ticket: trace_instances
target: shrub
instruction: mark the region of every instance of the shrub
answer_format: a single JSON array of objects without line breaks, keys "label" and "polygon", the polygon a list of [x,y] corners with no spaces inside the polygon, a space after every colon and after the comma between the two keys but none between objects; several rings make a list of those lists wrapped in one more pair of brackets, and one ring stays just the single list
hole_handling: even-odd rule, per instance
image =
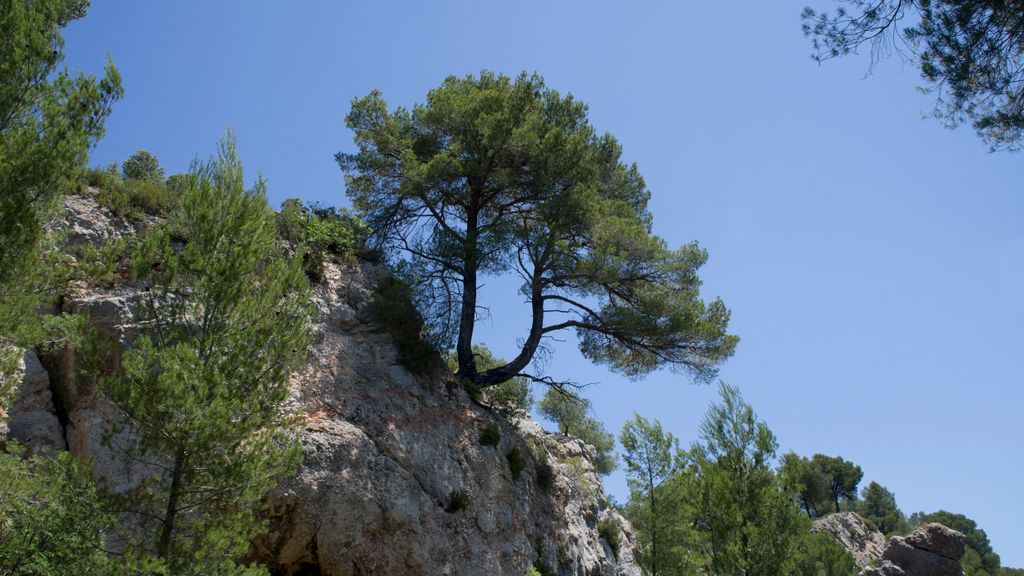
[{"label": "shrub", "polygon": [[180,174],[173,174],[166,179],[165,183],[165,187],[167,191],[176,197],[179,197],[189,187],[189,179],[188,175],[179,173]]},{"label": "shrub", "polygon": [[449,513],[454,513],[469,506],[470,500],[469,495],[464,491],[456,489],[451,491],[448,498],[448,502],[444,510]]},{"label": "shrub", "polygon": [[513,447],[507,452],[506,456],[509,464],[513,479],[514,480],[518,479],[522,471],[526,468],[527,462],[518,447]]},{"label": "shrub", "polygon": [[616,518],[611,516],[607,516],[598,523],[597,528],[599,536],[607,542],[612,550],[616,559],[618,559],[619,552],[621,544],[621,522]]},{"label": "shrub", "polygon": [[524,573],[524,576],[541,576],[541,574],[534,565],[530,565]]},{"label": "shrub", "polygon": [[164,179],[164,171],[156,157],[148,151],[139,149],[125,160],[122,163],[122,175],[125,180],[142,180],[157,184],[161,184]]},{"label": "shrub", "polygon": [[479,443],[486,446],[496,446],[500,443],[501,435],[500,428],[496,422],[491,421],[486,424],[480,434]]},{"label": "shrub", "polygon": [[279,236],[295,248],[305,248],[304,263],[307,275],[314,280],[322,279],[324,260],[329,254],[351,262],[363,252],[364,242],[369,230],[361,219],[347,211],[315,204],[304,204],[298,199],[289,199],[284,202],[276,217]]},{"label": "shrub", "polygon": [[389,277],[380,282],[372,307],[373,316],[392,336],[397,350],[399,362],[406,366],[412,373],[419,375],[427,375],[438,369],[442,364],[440,356],[436,349],[424,336],[423,323],[422,318],[412,302],[411,291],[407,284],[394,277]]},{"label": "shrub", "polygon": [[146,180],[130,180],[124,183],[127,187],[131,205],[143,213],[152,215],[161,216],[168,214],[174,207],[177,199],[161,184]]}]

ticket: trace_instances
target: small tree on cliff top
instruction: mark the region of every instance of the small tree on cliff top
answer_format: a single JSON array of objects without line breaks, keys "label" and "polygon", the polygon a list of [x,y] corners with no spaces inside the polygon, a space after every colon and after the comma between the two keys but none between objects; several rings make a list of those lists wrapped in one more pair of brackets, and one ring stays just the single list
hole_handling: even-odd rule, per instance
[{"label": "small tree on cliff top", "polygon": [[[647,189],[636,167],[622,163],[620,146],[611,135],[599,135],[589,123],[585,104],[546,87],[540,76],[523,74],[514,79],[484,71],[478,77],[450,78],[428,94],[426,104],[390,112],[378,91],[354,101],[346,123],[354,132],[358,153],[336,155],[346,175],[347,191],[383,246],[403,252],[423,298],[425,315],[438,338],[455,343],[459,375],[485,387],[523,373],[548,335],[575,328],[583,355],[633,377],[663,366],[685,369],[703,379],[713,375],[719,363],[732,354],[737,338],[726,333],[729,312],[719,299],[706,303],[700,299],[697,271],[708,256],[694,242],[674,250],[652,233]],[[482,275],[516,272],[532,311],[529,330],[518,355],[503,365],[480,371],[473,354],[474,328],[479,308],[478,287]]]}]

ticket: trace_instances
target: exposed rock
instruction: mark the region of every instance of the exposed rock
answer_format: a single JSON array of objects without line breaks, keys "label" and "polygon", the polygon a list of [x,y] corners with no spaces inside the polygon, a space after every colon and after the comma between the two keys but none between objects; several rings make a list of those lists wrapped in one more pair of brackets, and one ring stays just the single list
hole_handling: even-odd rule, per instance
[{"label": "exposed rock", "polygon": [[966,539],[964,535],[940,524],[933,523],[924,525],[905,537],[895,536],[890,539],[882,555],[882,566],[863,570],[859,576],[888,576],[905,574],[907,576],[963,576],[960,559],[965,550]]},{"label": "exposed rock", "polygon": [[905,538],[905,542],[915,548],[928,551],[948,558],[959,559],[964,555],[966,548],[966,537],[959,532],[938,523],[931,523],[920,528]]},{"label": "exposed rock", "polygon": [[85,244],[96,245],[104,241],[117,239],[135,233],[135,227],[127,220],[116,216],[112,212],[95,201],[96,189],[90,188],[86,194],[76,195],[66,195],[63,200],[65,211],[59,228],[67,234],[66,242],[70,247]]},{"label": "exposed rock", "polygon": [[30,350],[25,352],[13,377],[19,382],[13,393],[13,399],[7,411],[9,416],[4,423],[6,436],[25,446],[30,454],[43,454],[67,449],[64,433],[55,408],[51,392],[49,376],[41,364],[35,352]]},{"label": "exposed rock", "polygon": [[[399,364],[391,336],[372,320],[371,307],[375,286],[388,272],[379,265],[340,266],[329,262],[314,299],[320,315],[313,327],[316,337],[306,365],[292,375],[290,403],[306,417],[301,439],[304,457],[299,473],[269,496],[270,531],[254,544],[255,556],[268,564],[276,575],[318,574],[328,576],[378,574],[484,575],[497,574],[519,576],[538,558],[565,576],[637,576],[641,573],[631,554],[636,542],[628,523],[610,506],[592,464],[594,449],[574,439],[548,434],[528,418],[513,424],[472,400],[460,387],[446,382],[447,374],[418,378]],[[57,397],[67,415],[66,438],[70,451],[93,457],[95,475],[115,487],[132,485],[143,472],[117,448],[133,441],[127,432],[110,436],[118,427],[117,412],[80,373],[76,354],[71,351],[44,359]],[[83,288],[65,297],[64,310],[86,313],[126,345],[139,328],[139,293],[128,284],[107,288]],[[69,243],[86,243],[127,233],[126,227],[86,197],[73,197],[68,206]],[[608,517],[619,519],[621,546],[617,553],[598,535],[597,522]],[[492,421],[502,429],[497,447],[480,445],[480,430]],[[513,476],[507,455],[515,448],[528,463],[517,478]],[[549,482],[540,481],[543,461],[549,462],[553,473]]]},{"label": "exposed rock", "polygon": [[884,560],[877,566],[875,566],[866,568],[860,572],[859,576],[904,576],[907,574],[903,569],[887,560]]},{"label": "exposed rock", "polygon": [[851,553],[857,566],[863,568],[876,561],[880,558],[885,547],[885,539],[882,533],[873,529],[858,514],[851,512],[842,512],[828,515],[813,522],[812,531],[828,533],[832,536]]}]

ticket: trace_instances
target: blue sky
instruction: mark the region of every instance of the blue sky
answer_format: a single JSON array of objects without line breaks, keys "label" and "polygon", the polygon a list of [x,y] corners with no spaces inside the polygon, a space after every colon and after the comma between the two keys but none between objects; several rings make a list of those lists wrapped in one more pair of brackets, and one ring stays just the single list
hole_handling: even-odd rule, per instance
[{"label": "blue sky", "polygon": [[[951,131],[923,117],[933,100],[915,90],[920,83],[915,67],[888,60],[866,78],[868,59],[852,57],[820,66],[811,61],[799,19],[804,0],[772,2],[384,2],[148,2],[95,0],[89,15],[66,30],[68,66],[98,72],[108,52],[123,74],[126,97],[116,105],[93,163],[118,162],[140,147],[155,153],[170,172],[184,171],[194,156],[207,157],[227,124],[238,130],[240,152],[252,177],[260,169],[269,181],[272,204],[290,196],[347,206],[334,152],[354,150],[343,120],[351,99],[378,87],[392,105],[412,106],[446,77],[490,69],[512,75],[524,70],[541,72],[550,86],[589,103],[591,123],[621,140],[627,161],[636,161],[651,189],[655,231],[674,246],[697,239],[711,254],[703,273],[705,294],[721,296],[733,312],[731,329],[743,339],[720,375],[739,389],[778,436],[782,450],[840,455],[863,466],[865,477],[891,488],[905,512],[944,508],[971,516],[986,530],[1005,565],[1024,566],[1020,506],[1013,487],[1024,475],[1021,420],[1024,403],[1024,356],[1020,331],[1024,323],[1024,166],[1021,155],[988,152],[969,127]],[[664,371],[633,382],[583,361],[568,340],[559,346],[547,369],[553,375],[596,384],[588,390],[598,417],[615,432],[634,411],[656,418],[688,444],[716,390]],[[517,336],[526,331],[514,281],[489,278],[483,292],[493,316],[482,324],[482,338],[498,352],[511,357]],[[606,487],[621,501],[627,496],[622,472],[607,478]]]}]

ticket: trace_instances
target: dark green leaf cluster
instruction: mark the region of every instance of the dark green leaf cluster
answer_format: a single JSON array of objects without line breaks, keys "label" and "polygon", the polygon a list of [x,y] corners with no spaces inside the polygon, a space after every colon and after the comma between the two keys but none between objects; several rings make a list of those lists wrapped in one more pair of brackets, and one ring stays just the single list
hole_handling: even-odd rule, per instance
[{"label": "dark green leaf cluster", "polygon": [[598,522],[597,529],[600,538],[604,539],[612,550],[614,556],[617,560],[622,543],[622,525],[617,517],[607,516]]},{"label": "dark green leaf cluster", "polygon": [[527,466],[527,461],[522,452],[517,446],[513,446],[505,455],[509,465],[513,480],[518,480],[521,473]]},{"label": "dark green leaf cluster", "polygon": [[489,421],[481,431],[479,438],[479,444],[486,446],[496,446],[500,443],[501,437],[500,426],[495,422]]},{"label": "dark green leaf cluster", "polygon": [[831,509],[835,512],[840,512],[842,503],[851,503],[857,501],[857,488],[864,474],[860,467],[839,457],[816,454],[810,459],[790,453],[784,456],[783,464],[788,482],[796,494],[799,505],[812,519],[824,515]]},{"label": "dark green leaf cluster", "polygon": [[127,181],[134,180],[146,181],[155,184],[162,184],[164,181],[164,170],[161,166],[157,158],[151,153],[145,150],[139,149],[134,153],[122,162],[122,173],[123,179]]},{"label": "dark green leaf cluster", "polygon": [[[839,0],[841,6],[833,13],[819,13],[807,7],[803,15],[805,33],[813,38],[815,57],[820,60],[849,54],[865,44],[871,44],[872,64],[892,51],[918,62],[922,76],[937,95],[935,115],[954,125],[969,120],[984,140],[994,148],[1020,149],[1024,135],[1024,2],[1017,0],[993,2],[986,0]],[[900,29],[900,22],[909,14],[916,16],[916,24]]]},{"label": "dark green leaf cluster", "polygon": [[[0,573],[11,576],[105,576],[111,573],[113,566],[104,552],[104,532],[112,526],[113,518],[103,505],[87,470],[69,454],[63,453],[50,457],[33,457],[25,460],[18,453],[0,452],[0,484],[3,488],[3,496],[0,500]],[[17,451],[17,446],[7,445],[8,450]]]}]

